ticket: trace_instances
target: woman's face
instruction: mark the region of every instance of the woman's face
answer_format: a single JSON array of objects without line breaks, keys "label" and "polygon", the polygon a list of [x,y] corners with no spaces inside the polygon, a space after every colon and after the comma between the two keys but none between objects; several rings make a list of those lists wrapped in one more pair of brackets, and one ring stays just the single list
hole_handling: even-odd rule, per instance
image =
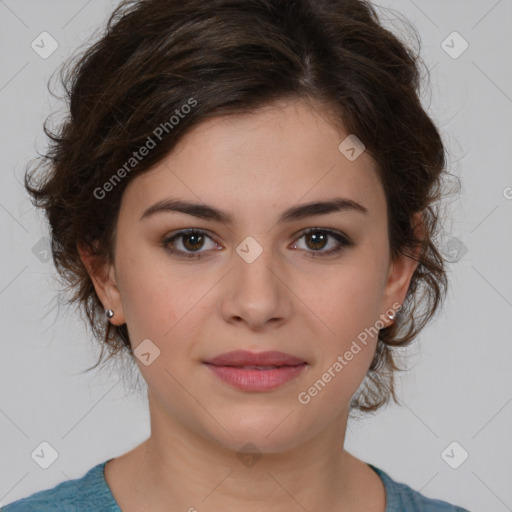
[{"label": "woman's face", "polygon": [[[365,375],[375,352],[377,328],[391,324],[385,313],[404,300],[415,261],[405,258],[390,264],[385,196],[370,156],[364,152],[354,160],[350,149],[344,155],[338,146],[349,135],[336,130],[306,103],[298,100],[263,109],[254,114],[207,121],[187,135],[167,158],[152,170],[132,181],[124,192],[117,227],[114,266],[109,267],[109,279],[94,282],[104,306],[115,310],[114,324],[126,323],[139,368],[149,388],[153,425],[179,427],[237,451],[249,441],[262,451],[279,452],[300,445],[327,429],[343,429],[350,401]],[[253,352],[280,351],[307,363],[293,370],[215,369],[205,362],[235,349]],[[205,208],[195,214],[163,209],[144,216],[146,210],[161,201],[202,204]],[[311,208],[298,215],[304,205],[342,200],[360,204],[337,209]],[[253,378],[251,386],[241,388],[218,377],[223,372],[235,379]],[[229,222],[212,214],[210,209],[230,218]],[[181,237],[177,233],[186,229],[198,231]]]}]

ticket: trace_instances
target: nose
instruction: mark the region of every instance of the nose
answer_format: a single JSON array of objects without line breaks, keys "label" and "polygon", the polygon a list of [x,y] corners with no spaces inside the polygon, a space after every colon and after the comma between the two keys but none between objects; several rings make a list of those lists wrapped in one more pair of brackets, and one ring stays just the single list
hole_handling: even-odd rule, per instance
[{"label": "nose", "polygon": [[253,261],[249,263],[239,256],[235,255],[234,267],[225,280],[221,310],[225,321],[234,324],[244,324],[252,330],[258,331],[270,326],[276,327],[285,322],[292,312],[291,294],[285,271],[282,266],[278,265],[270,250],[265,250]]}]

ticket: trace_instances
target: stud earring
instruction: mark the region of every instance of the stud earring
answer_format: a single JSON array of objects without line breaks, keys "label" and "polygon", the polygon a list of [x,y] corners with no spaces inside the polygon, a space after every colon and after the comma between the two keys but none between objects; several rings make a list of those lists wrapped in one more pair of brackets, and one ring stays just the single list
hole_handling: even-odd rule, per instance
[{"label": "stud earring", "polygon": [[105,313],[108,318],[112,318],[114,315],[114,311],[110,309],[106,309],[105,312]]},{"label": "stud earring", "polygon": [[391,312],[393,313],[388,313],[387,316],[389,319],[390,320],[394,320],[396,315],[395,311]]}]

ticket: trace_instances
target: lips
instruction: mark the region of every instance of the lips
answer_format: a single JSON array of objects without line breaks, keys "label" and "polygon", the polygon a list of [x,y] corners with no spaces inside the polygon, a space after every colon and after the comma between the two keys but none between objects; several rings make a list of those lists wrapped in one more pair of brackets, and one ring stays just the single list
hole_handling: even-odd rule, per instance
[{"label": "lips", "polygon": [[243,350],[238,350],[219,355],[211,359],[204,361],[206,364],[210,364],[216,366],[225,366],[252,369],[259,369],[263,370],[276,368],[284,366],[294,366],[307,364],[303,359],[278,351],[269,351],[257,353]]},{"label": "lips", "polygon": [[274,390],[285,384],[303,375],[309,363],[299,358],[282,352],[274,351],[255,353],[247,351],[239,350],[219,355],[202,363],[219,379],[232,387],[245,392],[266,392]]}]

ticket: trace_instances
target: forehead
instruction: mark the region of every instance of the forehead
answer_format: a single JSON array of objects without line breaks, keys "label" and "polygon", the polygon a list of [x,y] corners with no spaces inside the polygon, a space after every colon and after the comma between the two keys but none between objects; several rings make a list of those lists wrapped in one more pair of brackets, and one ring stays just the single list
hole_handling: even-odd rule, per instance
[{"label": "forehead", "polygon": [[298,100],[278,103],[248,114],[224,116],[207,120],[186,134],[168,156],[152,169],[132,180],[124,192],[123,203],[140,214],[152,203],[170,197],[180,197],[221,207],[228,204],[233,208],[243,210],[252,215],[262,215],[262,208],[281,206],[341,195],[367,205],[369,210],[385,209],[385,199],[373,159],[365,152],[351,162],[338,147],[350,134],[328,121],[325,115],[308,102]]}]

